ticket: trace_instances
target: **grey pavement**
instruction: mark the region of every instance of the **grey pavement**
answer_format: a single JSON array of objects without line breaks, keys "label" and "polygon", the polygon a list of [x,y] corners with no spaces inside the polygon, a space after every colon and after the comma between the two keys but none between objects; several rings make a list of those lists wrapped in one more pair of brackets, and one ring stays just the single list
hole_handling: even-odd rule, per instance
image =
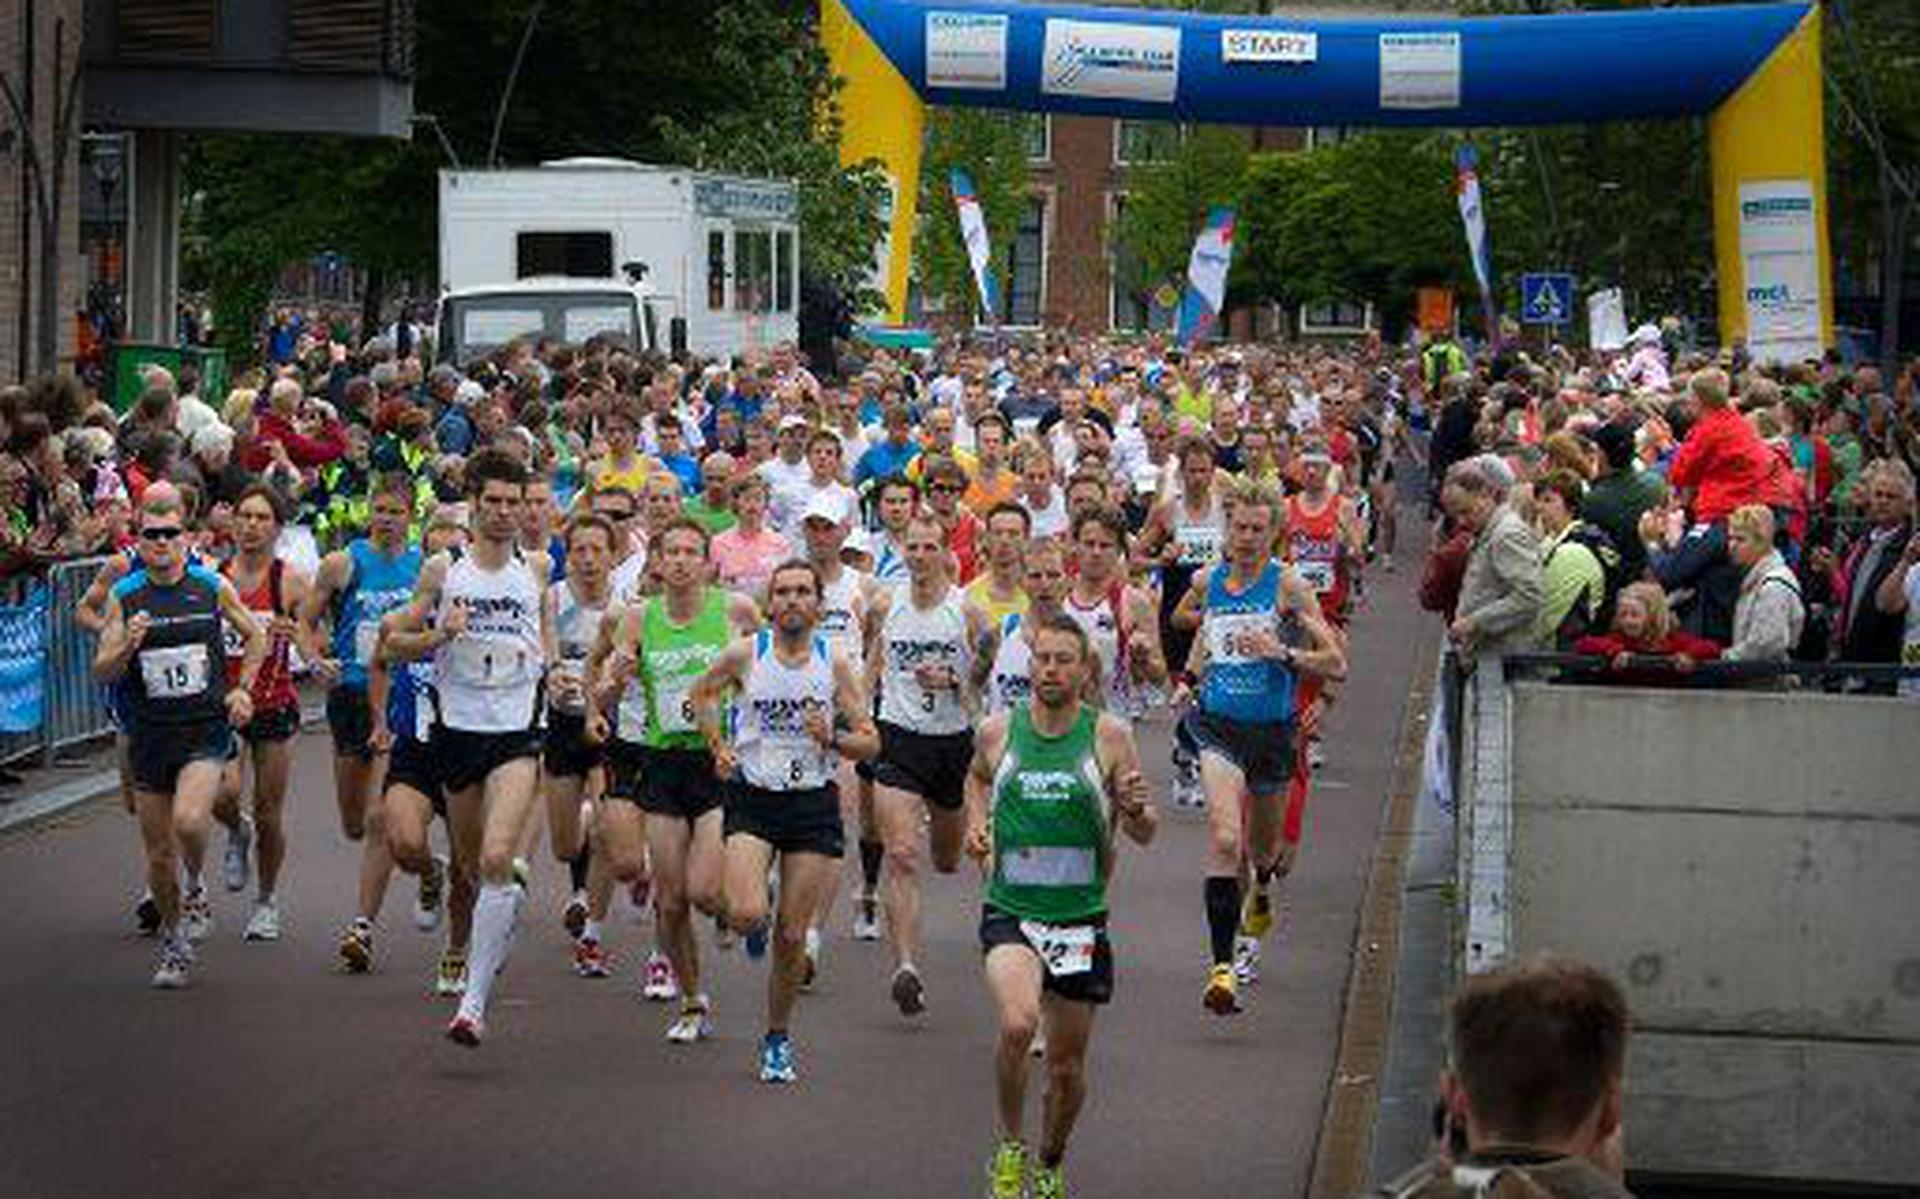
[{"label": "grey pavement", "polygon": [[[412,883],[398,879],[388,901],[375,973],[353,978],[335,971],[333,938],[352,905],[358,856],[336,830],[324,736],[310,731],[298,741],[280,944],[242,944],[246,896],[215,893],[218,927],[189,990],[151,992],[152,943],[132,936],[128,909],[140,876],[134,826],[111,797],[0,837],[0,872],[11,900],[0,911],[7,963],[0,990],[0,1195],[24,1198],[126,1194],[209,1197],[306,1194],[941,1196],[977,1195],[992,1139],[991,1017],[974,938],[979,884],[968,875],[933,878],[927,903],[929,1014],[908,1023],[888,1001],[885,948],[848,940],[843,910],[830,933],[822,981],[794,1017],[801,1082],[785,1090],[761,1086],[754,1071],[765,977],[737,951],[717,955],[705,940],[720,1033],[692,1049],[663,1043],[666,1009],[639,1000],[633,970],[651,936],[621,900],[607,933],[620,972],[604,982],[574,978],[559,917],[564,874],[543,860],[482,1049],[464,1052],[440,1036],[449,1009],[426,994],[438,941],[411,928]],[[1095,1031],[1089,1100],[1068,1164],[1074,1193],[1090,1197],[1219,1192],[1279,1197],[1305,1193],[1339,1034],[1352,944],[1411,676],[1432,663],[1409,572],[1376,575],[1354,632],[1353,677],[1329,730],[1329,765],[1316,784],[1302,861],[1286,891],[1286,918],[1244,1015],[1221,1021],[1200,1008],[1205,962],[1199,815],[1170,809],[1156,845],[1123,853],[1113,890],[1119,992]],[[1152,777],[1166,779],[1167,724],[1161,716],[1139,726]]]}]

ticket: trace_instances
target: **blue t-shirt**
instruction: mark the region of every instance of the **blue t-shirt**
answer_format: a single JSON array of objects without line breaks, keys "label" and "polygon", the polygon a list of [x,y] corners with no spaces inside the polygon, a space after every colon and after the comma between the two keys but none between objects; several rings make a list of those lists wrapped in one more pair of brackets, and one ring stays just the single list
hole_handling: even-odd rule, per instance
[{"label": "blue t-shirt", "polygon": [[895,445],[891,441],[883,440],[871,446],[862,456],[856,466],[854,481],[856,487],[863,487],[869,482],[905,473],[909,464],[921,454],[921,446],[910,440],[904,445]]}]

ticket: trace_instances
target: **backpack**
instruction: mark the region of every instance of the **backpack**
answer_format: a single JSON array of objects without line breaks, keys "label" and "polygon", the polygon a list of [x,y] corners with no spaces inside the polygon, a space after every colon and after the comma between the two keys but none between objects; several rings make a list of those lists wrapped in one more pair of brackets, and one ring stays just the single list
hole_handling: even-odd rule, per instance
[{"label": "backpack", "polygon": [[1591,618],[1586,614],[1582,603],[1576,600],[1555,631],[1555,646],[1565,649],[1581,636],[1610,629],[1619,592],[1631,581],[1613,539],[1604,531],[1584,521],[1576,521],[1562,540],[1548,555],[1546,563],[1568,542],[1585,546],[1600,564],[1603,574],[1601,600]]}]

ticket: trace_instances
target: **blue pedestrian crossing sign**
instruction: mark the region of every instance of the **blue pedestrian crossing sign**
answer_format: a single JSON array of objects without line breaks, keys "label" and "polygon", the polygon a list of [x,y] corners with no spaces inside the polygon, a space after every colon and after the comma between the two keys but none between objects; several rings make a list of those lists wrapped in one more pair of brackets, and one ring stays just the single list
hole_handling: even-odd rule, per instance
[{"label": "blue pedestrian crossing sign", "polygon": [[1574,291],[1572,275],[1563,273],[1528,273],[1521,276],[1521,319],[1525,323],[1555,326],[1571,323]]}]

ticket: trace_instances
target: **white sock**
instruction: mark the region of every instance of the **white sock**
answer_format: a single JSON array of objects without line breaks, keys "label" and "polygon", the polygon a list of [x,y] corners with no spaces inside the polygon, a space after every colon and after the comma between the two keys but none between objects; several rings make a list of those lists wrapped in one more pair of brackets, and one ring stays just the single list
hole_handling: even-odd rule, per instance
[{"label": "white sock", "polygon": [[601,938],[601,922],[588,917],[584,924],[582,934],[582,940],[598,942]]},{"label": "white sock", "polygon": [[480,887],[473,914],[467,986],[460,1005],[461,1015],[477,1020],[483,1019],[492,985],[510,946],[517,915],[517,887],[512,884],[485,883]]}]

